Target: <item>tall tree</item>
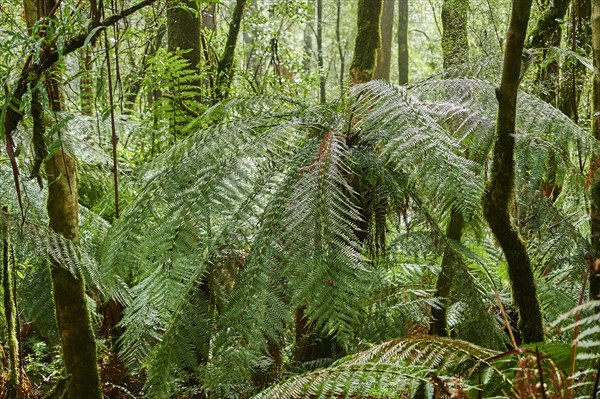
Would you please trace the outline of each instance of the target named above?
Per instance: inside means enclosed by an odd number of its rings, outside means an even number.
[[[600,141],[600,0],[592,0],[591,7],[591,21],[592,41],[593,63],[594,70],[593,83],[593,94],[592,107],[593,111],[592,124],[592,132],[595,139]],[[591,238],[593,251],[596,258],[600,257],[600,155],[596,154],[590,169],[590,175],[592,179],[591,190]],[[590,297],[593,299],[598,299],[600,292],[600,270],[592,269],[590,276]]]
[[[448,242],[442,258],[441,270],[436,283],[436,292],[435,296],[440,302],[439,307],[432,307],[432,323],[430,327],[430,334],[445,336],[449,335],[447,324],[447,311],[457,259],[454,250],[451,246],[451,241],[460,242],[462,236],[464,223],[463,216],[458,209],[451,209],[450,218],[446,232]],[[448,68],[466,61],[469,53],[467,24],[468,8],[468,1],[460,2],[453,0],[444,0],[442,7],[442,21],[443,25],[442,42],[443,68]]]
[[[511,217],[511,205],[514,192],[515,169],[514,171],[515,124],[517,100],[523,49],[529,18],[532,0],[513,0],[509,26],[506,38],[502,77],[500,87],[495,91],[499,105],[496,124],[496,134],[490,178],[483,201],[484,215],[495,237],[501,246],[508,264],[508,272],[511,283],[513,296],[519,315],[519,328],[525,343],[539,342],[544,340],[542,316],[537,296],[531,262],[524,243]]]
[[[394,17],[395,0],[384,0],[380,21],[380,26],[382,42],[381,48],[377,52],[377,65],[374,74],[374,79],[389,80],[391,60],[392,38],[393,33]]]
[[[350,69],[350,80],[351,84],[358,84],[370,81],[372,79],[376,64],[377,49],[381,47],[381,38],[379,26],[383,0],[358,0],[357,17],[357,35],[355,40],[354,53]]]
[[[444,56],[443,60],[444,68],[448,68],[454,65],[467,62],[469,54],[469,48],[467,30],[467,25],[469,4],[469,0],[443,0],[441,15],[443,29],[442,42],[442,48]]]
[[[399,83],[401,85],[408,83],[409,75],[409,64],[408,41],[408,0],[399,0],[398,6],[398,30],[397,34],[398,46],[398,61]]]

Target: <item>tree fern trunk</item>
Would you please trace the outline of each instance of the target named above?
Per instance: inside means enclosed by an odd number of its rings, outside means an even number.
[[[383,0],[358,0],[357,19],[357,35],[355,40],[354,53],[350,69],[350,80],[351,84],[358,84],[367,82],[371,80],[376,66],[376,59],[377,51],[381,45],[380,27],[379,26]]]
[[[600,0],[592,0],[591,26],[592,34],[593,64],[595,73],[593,79],[593,108],[592,129],[594,137],[600,141]],[[592,177],[591,194],[591,238],[593,251],[596,258],[600,257],[600,154],[595,154],[595,161],[591,164],[590,175]],[[590,299],[599,299],[600,293],[600,270],[592,270],[590,276]]]
[[[508,271],[515,303],[519,313],[519,327],[525,343],[539,342],[544,340],[542,317],[536,291],[535,283],[529,257],[525,245],[511,219],[512,198],[514,194],[514,160],[516,103],[520,78],[521,58],[530,12],[532,0],[513,0],[509,28],[507,33],[502,77],[500,86],[497,90],[497,97],[499,104],[497,119],[496,134],[490,180],[484,198],[484,215],[493,233],[502,248],[508,264]]]

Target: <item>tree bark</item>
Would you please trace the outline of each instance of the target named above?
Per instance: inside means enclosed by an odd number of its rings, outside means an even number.
[[[578,109],[581,96],[587,81],[587,68],[580,63],[574,60],[569,60],[569,62],[563,65],[561,71],[563,75],[560,82],[560,88],[558,102],[558,107],[563,113],[571,118],[577,124],[579,120]],[[571,30],[577,30],[574,34],[571,31],[571,50],[583,49],[584,55],[589,55],[591,51],[591,41],[592,35],[590,23],[591,15],[591,0],[577,0],[577,9],[574,2],[572,8],[573,16]]]
[[[357,34],[355,42],[353,59],[350,68],[350,83],[353,85],[367,82],[371,80],[376,66],[376,60],[377,50],[381,45],[381,40],[379,24],[383,0],[358,0],[357,17]]]
[[[340,90],[340,94],[343,94],[346,86],[344,77],[345,67],[345,56],[344,45],[342,44],[340,28],[341,23],[342,5],[341,0],[337,0],[336,15],[336,37],[338,52],[340,59],[339,82]]]
[[[545,58],[548,48],[560,46],[562,34],[562,27],[561,23],[565,16],[571,0],[553,0],[543,12],[536,25],[532,30],[530,36],[530,47],[534,48],[543,49],[542,53]],[[557,89],[559,76],[559,66],[557,62],[551,62],[551,63],[539,69],[537,75],[536,80],[542,89],[541,94],[541,98],[550,104],[556,106]]]
[[[6,397],[21,397],[20,349],[18,326],[18,317],[16,303],[16,291],[14,275],[14,271],[11,264],[13,261],[11,252],[8,225],[8,206],[3,206],[1,212],[2,238],[2,280],[4,309],[4,313],[7,329],[6,338],[8,345],[8,358],[9,374],[8,389],[6,392]]]
[[[592,0],[591,5],[591,17],[592,47],[594,74],[593,79],[593,89],[592,108],[593,112],[592,123],[592,129],[593,135],[596,140],[600,140],[600,0]],[[590,175],[592,179],[590,191],[591,195],[591,235],[592,249],[596,258],[600,258],[600,154],[595,154],[594,159],[595,159],[590,168]],[[600,293],[600,270],[592,270],[590,274],[590,299],[599,299]]]
[[[447,69],[455,65],[468,62],[469,52],[469,48],[467,30],[467,25],[469,4],[468,0],[443,0],[441,15],[443,29],[442,42],[443,57],[444,69]]]
[[[442,43],[443,63],[445,69],[465,62],[468,58],[469,51],[467,26],[468,6],[468,1],[444,0],[442,7],[442,20],[443,26]],[[453,248],[446,246],[442,260],[440,274],[437,281],[435,298],[441,302],[440,309],[432,308],[432,323],[430,327],[430,334],[448,336],[449,332],[447,326],[447,309],[450,303],[449,297],[451,290],[457,260]],[[452,209],[449,223],[447,227],[446,238],[460,243],[462,237],[464,220],[458,209]]]
[[[511,219],[511,208],[514,191],[514,160],[516,104],[520,76],[521,60],[532,0],[513,0],[510,22],[506,38],[505,51],[501,83],[496,93],[499,105],[497,117],[496,135],[490,179],[483,201],[484,215],[494,235],[502,248],[508,264],[508,272],[511,283],[513,296],[519,315],[519,327],[525,343],[541,342],[544,338],[542,316],[537,296],[535,283],[529,257],[525,245]]]
[[[399,83],[401,85],[407,84],[409,79],[409,63],[408,40],[408,0],[399,0],[398,21],[398,31],[397,35],[398,43],[398,61]]]
[[[384,0],[382,13],[380,20],[380,25],[382,42],[382,46],[377,52],[377,65],[374,74],[374,79],[380,79],[389,81],[391,60],[392,38],[393,33],[395,0]]]
[[[51,271],[57,322],[61,336],[64,360],[66,371],[69,376],[67,397],[70,399],[93,398],[102,399],[97,362],[95,341],[85,294],[85,282],[81,272],[77,271],[73,274],[63,266],[54,261],[51,265]],[[52,158],[48,159],[45,163],[48,185],[48,201],[47,206],[51,229],[75,243],[79,243],[76,163],[73,157],[61,151],[57,151]]]
[[[317,61],[319,73],[319,81],[320,103],[325,105],[326,101],[326,77],[324,69],[323,48],[323,36],[322,32],[323,18],[323,0],[317,0]]]
[[[231,21],[229,25],[229,29],[225,47],[223,54],[218,64],[217,73],[216,100],[222,100],[228,97],[233,74],[233,70],[235,51],[238,36],[245,8],[248,0],[236,0],[236,4],[233,13]]]
[[[443,257],[441,265],[441,270],[437,280],[435,298],[439,300],[440,304],[440,308],[432,308],[432,320],[429,333],[433,335],[444,336],[449,336],[449,331],[447,325],[447,308],[450,303],[449,298],[454,277],[454,270],[456,262],[455,253],[451,248],[446,248]],[[460,242],[463,232],[463,225],[464,223],[462,215],[457,211],[453,210],[450,217],[450,221],[447,227],[446,236],[449,240]]]
[[[190,69],[195,71],[199,75],[200,71],[199,68],[201,51],[200,36],[200,18],[198,6],[198,2],[194,0],[170,0],[168,4],[167,13],[168,51],[173,52],[179,50],[183,50],[182,57],[190,63]],[[199,88],[199,82],[196,82]]]

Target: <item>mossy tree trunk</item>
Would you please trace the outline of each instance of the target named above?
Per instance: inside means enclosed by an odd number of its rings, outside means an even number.
[[[496,134],[490,178],[483,200],[484,215],[495,237],[501,246],[508,264],[508,270],[514,301],[519,313],[519,328],[525,343],[540,342],[544,340],[542,316],[537,296],[535,283],[530,261],[525,245],[512,221],[511,214],[512,200],[514,193],[514,154],[515,140],[514,136],[518,87],[520,80],[521,59],[531,7],[532,0],[513,0],[510,21],[506,39],[502,77],[500,86],[496,92],[499,105],[496,129]]]
[[[442,258],[441,269],[436,285],[435,298],[439,300],[440,308],[432,308],[432,322],[430,326],[430,334],[445,336],[449,335],[447,324],[447,310],[450,303],[450,293],[457,263],[456,256],[450,241],[458,242],[462,239],[464,219],[461,213],[456,209],[452,209],[449,222],[447,227],[446,236],[449,241]],[[442,18],[443,26],[442,43],[443,63],[446,68],[466,62],[468,58],[469,50],[467,25],[468,9],[468,1],[444,0],[442,7]]]
[[[591,13],[592,46],[594,73],[593,82],[593,94],[592,107],[593,111],[592,126],[593,135],[595,139],[600,140],[600,0],[592,0]],[[595,258],[600,258],[600,154],[595,154],[594,161],[591,166],[590,175],[592,177],[591,192],[591,240]],[[600,271],[596,270],[592,270],[590,276],[590,299],[600,299]]]
[[[469,47],[467,29],[467,25],[469,4],[469,0],[443,0],[441,15],[443,30],[442,40],[443,60],[444,68],[446,69],[454,65],[460,64],[468,61],[469,53]]]
[[[67,396],[70,399],[99,399],[103,397],[100,387],[100,382],[97,361],[95,341],[85,294],[85,284],[83,275],[79,270],[73,274],[63,266],[54,261],[51,265],[51,271],[57,322],[61,336],[64,360],[66,371],[69,376]],[[53,156],[44,163],[48,182],[48,202],[47,206],[51,229],[75,243],[79,243],[76,161],[72,156],[58,150]]]
[[[217,72],[216,99],[218,101],[228,98],[231,83],[233,76],[233,68],[234,64],[235,50],[245,8],[249,0],[236,0],[236,5],[235,5],[230,23],[224,51],[218,63]]]
[[[398,0],[398,30],[397,34],[398,46],[398,61],[399,83],[401,85],[407,84],[409,77],[409,63],[408,40],[408,0]]]
[[[73,274],[55,259],[51,259],[50,269],[52,281],[56,320],[61,338],[65,369],[68,376],[67,399],[102,399],[94,333],[92,327],[85,292],[85,282],[81,271],[77,270]],[[54,155],[45,161],[45,169],[48,186],[48,198],[47,205],[50,229],[76,244],[79,242],[77,180],[75,159],[59,150]],[[44,74],[46,88],[51,110],[57,112],[62,111],[61,96],[59,90],[59,83],[56,77],[57,71],[50,70]],[[47,15],[56,5],[55,0],[45,0],[41,1],[25,0],[25,9],[29,12],[36,10],[36,17],[27,16],[27,21],[36,20]],[[45,137],[41,112],[37,111],[34,114],[34,130],[38,136]],[[42,143],[36,149],[36,157],[45,158],[46,146]]]
[[[8,344],[9,385],[6,392],[8,397],[19,397],[21,387],[20,354],[18,334],[18,318],[16,302],[16,290],[14,276],[14,271],[11,264],[13,261],[8,226],[8,206],[3,206],[1,212],[2,238],[2,278],[4,313],[7,330],[6,337]]]
[[[571,0],[554,0],[548,4],[532,30],[530,36],[530,47],[539,49],[543,49],[542,53],[545,58],[549,47],[559,47],[562,35],[562,22],[569,7]],[[557,90],[559,75],[559,67],[558,62],[552,62],[547,65],[542,67],[538,70],[536,79],[541,88],[541,98],[545,101],[556,106]]]
[[[323,45],[323,4],[323,0],[317,0],[317,62],[319,73],[319,96],[321,105],[326,103],[326,76],[324,68]]]
[[[377,52],[377,63],[374,75],[374,79],[380,79],[389,81],[391,61],[392,39],[393,34],[394,18],[395,0],[384,0],[380,21],[381,38],[382,42],[381,48]]]
[[[201,52],[200,34],[200,14],[197,0],[169,0],[167,7],[167,19],[168,51],[173,52],[182,51],[182,57],[188,61],[190,69],[195,71],[199,75],[199,68]],[[196,82],[199,88],[199,82]]]
[[[350,69],[350,83],[353,85],[367,82],[371,80],[376,67],[376,62],[377,50],[381,47],[380,20],[383,0],[358,0],[357,17],[357,35],[355,40],[354,53]]]

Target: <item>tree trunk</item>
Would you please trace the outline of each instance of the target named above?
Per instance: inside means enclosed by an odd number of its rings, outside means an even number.
[[[73,274],[52,258],[50,269],[52,281],[54,303],[57,323],[61,337],[64,363],[68,377],[67,399],[102,399],[97,361],[95,340],[86,299],[83,275],[78,269]],[[44,162],[48,185],[48,196],[47,205],[50,229],[77,244],[79,240],[77,183],[75,163],[74,159],[58,150],[53,156]],[[61,96],[59,90],[59,83],[56,79],[55,71],[45,72],[45,85],[51,109],[55,112],[61,111]],[[27,15],[27,21],[36,20],[46,15],[55,8],[55,0],[45,0],[36,4],[35,0],[25,0],[25,10],[32,12],[37,9],[35,18]],[[43,134],[43,125],[40,114],[34,115],[34,123]],[[43,145],[35,151],[46,151]]]
[[[374,79],[380,79],[389,81],[391,60],[392,37],[393,33],[394,17],[394,10],[395,0],[384,0],[383,9],[380,20],[380,25],[382,41],[382,46],[377,52],[377,65],[374,74]]]
[[[450,248],[446,248],[442,260],[440,273],[437,280],[435,297],[440,303],[440,308],[432,308],[432,320],[429,333],[433,335],[444,336],[449,336],[449,331],[447,325],[447,310],[450,303],[449,299],[457,260],[455,257],[455,252]],[[454,210],[451,213],[450,221],[447,227],[446,236],[448,240],[460,242],[463,232],[463,217],[458,211]]]
[[[13,263],[11,247],[8,229],[8,206],[3,206],[1,212],[2,236],[2,281],[4,305],[4,313],[7,329],[6,338],[8,345],[9,386],[6,392],[6,397],[21,397],[22,393],[21,391],[20,354],[19,344],[18,317],[16,303],[16,291],[14,273],[11,263]]]
[[[441,15],[443,30],[442,41],[443,59],[444,69],[463,63],[468,62],[469,52],[467,25],[469,4],[469,0],[443,0]]]
[[[321,105],[326,103],[326,77],[324,69],[323,50],[323,36],[322,32],[323,18],[323,0],[317,0],[317,61],[319,74],[320,100]]]
[[[591,21],[592,41],[593,63],[594,69],[592,110],[593,108],[592,127],[593,136],[596,140],[600,140],[600,0],[592,0],[591,5]],[[596,161],[591,164],[590,175],[592,178],[591,191],[591,238],[593,251],[596,258],[600,257],[600,155],[596,154],[594,158]],[[599,299],[600,291],[600,270],[593,270],[590,274],[590,299]]]
[[[383,0],[358,0],[357,17],[357,34],[355,42],[353,59],[350,68],[350,83],[353,85],[371,81],[376,65],[376,59],[377,51],[380,47],[381,43],[379,24]]]
[[[201,50],[200,35],[200,14],[197,0],[169,0],[167,3],[167,35],[168,51],[172,53],[179,53],[183,59],[189,62],[188,69],[196,75],[194,80],[187,82],[171,82],[174,99],[172,115],[170,122],[170,129],[174,137],[177,137],[181,130],[190,120],[190,116],[184,112],[181,112],[182,107],[179,103],[186,102],[183,96],[179,97],[179,93],[185,89],[180,89],[178,85],[195,87],[196,93],[194,99],[198,104],[201,100],[200,63]]]
[[[53,261],[51,265],[51,271],[57,322],[62,341],[63,353],[66,371],[70,378],[68,382],[68,399],[95,398],[99,399],[103,397],[100,384],[97,362],[95,342],[85,294],[85,285],[83,276],[79,270],[73,274],[63,266]],[[79,242],[76,164],[74,158],[58,150],[53,157],[45,162],[49,193],[47,206],[51,229],[75,243]]]
[[[178,49],[184,51],[182,57],[190,63],[190,68],[199,74],[199,67],[201,51],[200,38],[200,18],[198,6],[198,2],[194,0],[172,0],[168,1],[167,14],[168,50],[175,53]],[[197,85],[199,88],[199,81]]]
[[[399,0],[398,25],[398,31],[397,35],[398,41],[398,61],[399,83],[401,85],[407,84],[409,79],[409,63],[408,40],[408,0]]]
[[[229,94],[229,90],[233,75],[233,70],[235,51],[238,36],[245,8],[248,0],[236,0],[236,4],[233,13],[231,21],[229,25],[229,29],[225,47],[223,54],[218,64],[217,75],[216,100],[226,99]]]
[[[577,61],[570,59],[567,64],[562,66],[562,78],[560,83],[561,87],[559,92],[558,105],[559,109],[577,123],[579,119],[578,110],[582,92],[586,86],[587,78],[587,68]],[[571,27],[571,50],[584,49],[584,54],[589,56],[591,48],[591,40],[592,36],[590,24],[591,14],[591,0],[578,0],[576,10],[573,2],[572,11],[573,16]]]
[[[565,16],[571,0],[553,0],[543,12],[542,16],[538,20],[530,35],[530,47],[534,48],[543,49],[542,55],[546,56],[548,47],[559,47],[562,35],[562,28],[561,23]],[[556,106],[557,89],[559,77],[559,66],[557,62],[552,62],[547,65],[539,69],[536,79],[541,89],[541,98],[550,104]]]
[[[444,0],[442,7],[442,16],[443,28],[442,41],[443,63],[445,68],[460,64],[466,61],[469,54],[467,24],[468,1],[460,2],[456,0]],[[432,323],[430,327],[430,334],[448,336],[449,332],[447,326],[447,309],[450,304],[449,296],[451,291],[452,284],[457,260],[454,253],[453,249],[447,246],[444,251],[440,274],[437,281],[435,298],[441,302],[440,309],[432,308]],[[460,242],[463,231],[463,218],[458,210],[452,208],[450,219],[446,233],[447,239]]]
[[[508,272],[511,283],[514,301],[519,313],[519,327],[525,343],[540,342],[544,340],[542,317],[536,291],[535,283],[529,257],[525,245],[511,219],[511,204],[514,193],[514,160],[516,104],[520,75],[522,52],[528,24],[532,0],[513,0],[511,16],[506,39],[502,78],[500,86],[496,92],[499,105],[496,130],[496,139],[493,152],[493,163],[491,168],[490,179],[483,201],[484,215],[493,233],[502,248],[508,264]]]
[[[342,43],[340,28],[341,22],[342,5],[341,0],[337,0],[336,15],[336,38],[340,60],[339,80],[340,92],[341,96],[344,93],[346,84],[344,80],[345,64],[345,55],[344,46]]]

